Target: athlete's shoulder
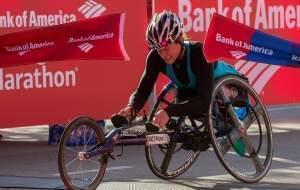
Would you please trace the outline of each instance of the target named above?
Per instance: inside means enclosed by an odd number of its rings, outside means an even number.
[[[154,68],[160,70],[164,67],[164,66],[163,62],[164,63],[162,59],[158,53],[157,50],[150,50],[148,53],[147,57],[146,62],[148,68]]]
[[[189,43],[191,44],[191,48],[194,49],[198,50],[202,50],[203,44],[201,42],[197,41],[190,41]]]
[[[154,61],[152,60],[158,61],[156,60],[160,59],[160,57],[157,51],[157,50],[152,49],[148,52],[147,59],[149,61]]]
[[[199,55],[201,59],[204,59],[203,48],[203,44],[201,42],[197,41],[190,41],[189,44],[190,42],[190,47],[192,56],[198,56],[199,58]]]
[[[197,66],[202,66],[204,64],[207,64],[207,62],[204,55],[203,50],[203,44],[201,42],[197,41],[190,41],[191,53],[191,55],[193,60],[197,60],[194,62],[199,62],[203,64],[197,64],[195,65]]]

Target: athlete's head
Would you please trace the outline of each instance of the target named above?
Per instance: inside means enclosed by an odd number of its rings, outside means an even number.
[[[166,46],[170,43],[173,43],[183,35],[183,25],[178,16],[170,11],[165,10],[160,13],[156,13],[153,17],[148,26],[146,33],[146,40],[148,44],[151,49],[159,49]]]

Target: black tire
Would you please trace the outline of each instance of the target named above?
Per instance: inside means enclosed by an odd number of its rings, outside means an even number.
[[[62,180],[67,188],[68,189],[78,190],[81,189],[85,190],[96,189],[101,182],[106,170],[108,158],[108,155],[100,155],[96,158],[93,158],[85,160],[78,160],[78,153],[94,146],[90,144],[103,143],[105,139],[104,134],[102,130],[95,120],[88,117],[83,116],[75,119],[70,122],[66,127],[61,138],[59,145],[58,156],[58,160],[59,172]],[[73,134],[78,131],[82,131],[87,135],[84,135],[83,145],[82,145],[74,141],[74,146],[70,145],[70,139]],[[75,171],[69,168],[74,166]],[[71,157],[71,161],[67,162],[69,157]],[[90,168],[82,168],[87,165]],[[74,159],[72,155],[75,155]]]
[[[212,96],[212,102],[209,111],[209,122],[208,129],[213,147],[219,160],[224,167],[232,176],[241,181],[247,183],[254,183],[260,181],[267,173],[271,166],[273,151],[272,128],[270,120],[266,109],[255,90],[249,85],[249,83],[240,77],[236,76],[227,76],[217,81],[214,88]],[[224,87],[233,87],[237,89],[238,96],[234,98],[229,98],[225,92]],[[246,115],[242,117],[237,114],[237,109],[242,109],[247,110]],[[223,131],[224,135],[220,135],[220,131]],[[224,109],[222,115],[220,109]],[[240,148],[238,148],[238,143],[240,143]],[[223,104],[225,107],[221,108]]]
[[[195,161],[199,155],[201,151],[186,151],[181,148],[182,144],[172,141],[172,136],[170,143],[165,145],[155,145],[145,146],[145,152],[147,163],[152,172],[158,177],[164,179],[172,179],[177,177],[181,175],[186,172]],[[176,102],[176,98],[177,90],[174,85],[170,83],[170,84],[166,85],[160,94],[157,101],[152,110],[149,119],[150,123],[151,122],[157,110],[165,106],[169,103]],[[174,160],[175,158],[178,159],[183,158],[183,160]],[[183,121],[184,123],[184,119],[177,119]],[[161,167],[160,164],[156,162],[161,162]],[[172,169],[169,168],[171,165]],[[169,164],[162,164],[167,163]]]

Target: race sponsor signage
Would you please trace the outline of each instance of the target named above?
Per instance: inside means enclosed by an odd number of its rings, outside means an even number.
[[[239,0],[235,1],[229,0],[212,0],[210,1],[206,0],[202,1],[194,0],[171,0],[159,1],[155,0],[156,11],[160,11],[164,9],[170,9],[176,12],[183,21],[185,32],[188,32],[190,36],[199,40],[204,40],[205,34],[208,30],[213,14],[216,13],[232,19],[246,25],[262,31],[265,30],[275,34],[280,30],[284,30],[286,31],[280,34],[287,38],[300,41],[300,36],[288,36],[289,31],[297,31],[300,27],[300,7],[299,0],[292,0],[288,1],[282,0]]]
[[[19,13],[15,14],[8,10],[5,13],[0,16],[0,27],[3,28],[11,28],[38,27],[51,26],[56,25],[63,24],[76,21],[76,15],[74,14],[68,14],[66,13],[62,10],[58,10],[56,13],[52,14],[40,14],[33,10],[27,11],[29,10],[25,10]]]
[[[21,71],[14,73],[6,72],[4,69],[0,68],[0,92],[5,91],[18,91],[36,89],[58,88],[71,87],[75,87],[77,84],[77,74],[79,70],[78,67],[76,67],[69,69],[51,71],[47,68],[47,64],[45,62],[41,62],[36,64],[37,66],[33,69],[29,71]]]
[[[263,37],[265,40],[265,34],[275,36],[275,39],[271,37],[267,39],[276,42],[277,38],[284,39],[295,44],[300,44],[300,0],[238,0],[234,1],[230,0],[165,0],[163,1],[155,0],[155,12],[159,12],[165,9],[171,10],[178,14],[183,22],[184,29],[190,39],[203,42],[210,25],[213,15],[217,13],[227,18],[260,31],[256,37]],[[233,65],[242,73],[248,77],[251,84],[254,88],[261,96],[265,104],[270,105],[300,103],[300,90],[295,89],[300,79],[300,69],[296,68],[299,54],[297,45],[292,48],[290,44],[282,42],[287,48],[288,52],[293,52],[293,54],[288,53],[289,58],[284,57],[272,48],[261,48],[266,44],[260,45],[256,48],[250,45],[252,42],[245,44],[245,48],[234,48],[227,51],[227,57],[230,58],[225,60]],[[271,52],[276,58],[277,62],[274,64],[263,64],[259,61],[254,59],[255,61],[244,60],[250,52],[251,56],[256,55],[261,55],[257,57],[265,63],[265,59],[269,60]],[[290,58],[292,67],[282,67],[281,64]],[[228,39],[226,46],[230,46],[235,38]],[[159,85],[161,87],[168,80],[164,78]],[[236,33],[235,37],[243,34],[233,30],[232,33]],[[223,26],[222,30],[231,30],[228,26]],[[274,46],[278,46],[275,42]],[[254,52],[250,50],[254,48]]]
[[[38,124],[63,123],[70,119],[79,115],[87,115],[99,119],[107,118],[127,104],[129,95],[133,92],[143,71],[148,50],[145,40],[145,32],[148,20],[147,13],[151,13],[151,6],[145,5],[152,0],[143,1],[95,0],[44,0],[42,4],[34,0],[11,0],[1,2],[0,13],[0,35],[9,33],[65,24],[118,12],[126,12],[126,19],[124,30],[124,45],[130,57],[130,61],[114,60],[77,60],[40,62],[22,66],[0,68],[0,101],[1,107],[0,128]],[[179,14],[182,19],[186,31],[192,40],[203,41],[212,17],[215,12],[261,31],[298,43],[300,42],[299,27],[300,0],[294,0],[200,0],[153,0],[153,12],[169,9]],[[235,60],[230,62],[249,78],[253,86],[260,94],[266,104],[300,103],[300,90],[295,89],[300,79],[300,70],[290,67],[282,67],[277,65],[261,64],[255,61]],[[83,39],[93,39],[93,35],[73,38],[81,41],[73,42],[74,50],[84,56],[94,51],[96,47],[95,41]],[[29,51],[22,51],[8,52],[25,56],[41,49],[52,48],[56,45],[51,45],[54,40],[44,39],[40,41],[30,41],[33,49]],[[243,58],[245,52],[241,50],[232,50],[231,55]],[[1,60],[0,64],[11,64],[7,61]],[[25,45],[17,43],[13,45]]]
[[[16,66],[39,62],[50,61],[82,59],[86,60],[90,59],[101,60],[128,60],[129,58],[123,44],[123,37],[125,14],[116,13],[85,20],[55,26],[29,30],[8,34],[0,36],[0,59],[5,61],[0,62],[0,67]]]
[[[44,27],[58,25],[72,22],[84,19],[88,19],[97,17],[103,15],[107,11],[107,7],[103,3],[98,0],[58,0],[52,0],[51,3],[46,1],[44,5],[48,7],[43,9],[43,6],[36,5],[36,1],[32,0],[28,0],[26,1],[19,1],[3,2],[0,11],[0,29],[2,29],[0,33],[6,33],[4,29],[14,30],[19,28],[21,29],[25,28]],[[69,7],[64,7],[65,4],[69,5]],[[60,8],[55,8],[57,4]],[[36,8],[41,7],[42,9]]]
[[[56,40],[57,33],[53,32],[50,36],[41,37],[39,33],[32,34],[22,41],[12,39],[15,43],[5,42],[5,47],[1,46],[0,52],[22,61],[15,66],[16,60],[1,59],[0,78],[0,101],[1,107],[0,128],[31,125],[63,123],[79,115],[87,115],[100,120],[108,118],[128,103],[128,98],[135,88],[140,75],[144,68],[144,64],[148,50],[145,41],[145,29],[147,25],[146,1],[137,1],[133,2],[114,0],[44,0],[42,4],[34,0],[9,0],[1,3],[0,12],[0,35],[8,35],[15,33],[39,30],[41,32],[50,28],[58,28],[82,22],[84,23],[94,19],[99,19],[111,14],[126,13],[126,19],[120,24],[124,24],[123,38],[118,32],[110,31],[123,26],[109,20],[95,32],[85,32],[89,29],[97,28],[97,24],[92,23],[83,28],[73,28],[65,32],[60,40]],[[122,43],[116,39],[123,39],[125,52],[121,49]],[[126,51],[131,59],[126,61]],[[59,48],[62,41],[66,48]],[[119,16],[116,20],[121,20],[123,16]],[[119,55],[111,49],[118,50]],[[40,55],[34,59],[33,55]],[[60,53],[61,59],[57,61]],[[106,44],[105,40],[111,44]],[[54,52],[49,52],[50,48]],[[110,41],[114,41],[113,45]]]
[[[282,38],[267,34],[253,28],[232,20],[219,14],[214,14],[204,41],[204,53],[207,60],[211,62],[221,59],[232,59],[253,61],[275,65],[300,67],[300,44],[282,39]]]
[[[99,16],[106,11],[106,7],[100,3],[92,0],[87,0],[89,1],[85,1],[82,6],[79,7],[78,10],[80,12],[84,15],[85,18],[93,18]]]

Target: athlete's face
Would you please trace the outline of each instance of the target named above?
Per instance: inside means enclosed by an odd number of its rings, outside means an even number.
[[[158,48],[158,53],[164,61],[168,64],[173,64],[179,56],[181,52],[181,46],[180,44],[175,42],[176,43],[171,43],[166,46],[159,49]]]

